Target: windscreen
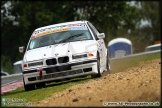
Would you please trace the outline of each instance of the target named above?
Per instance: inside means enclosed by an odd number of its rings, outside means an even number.
[[[40,31],[35,31],[32,35],[31,37],[30,42],[27,49],[29,50],[42,47],[50,45],[58,44],[62,43],[78,41],[83,40],[92,40],[92,37],[89,32],[88,29],[85,24],[69,24],[71,25],[66,25],[62,26],[52,27],[39,30]]]

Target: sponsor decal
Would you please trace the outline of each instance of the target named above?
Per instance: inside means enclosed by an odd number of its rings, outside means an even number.
[[[86,24],[71,24],[69,25],[65,25],[59,26],[48,28],[43,29],[35,31],[33,33],[31,37],[32,39],[36,38],[40,36],[42,36],[53,33],[58,32],[66,31],[71,30],[87,30],[86,26],[84,25]]]
[[[98,43],[100,47],[102,43],[103,45],[103,43],[100,39],[98,42]]]
[[[62,28],[60,29],[55,29],[41,33],[33,35],[32,38],[33,39],[34,38],[38,38],[36,37],[42,36],[53,33],[58,32],[66,31],[70,29],[68,28]]]
[[[84,30],[86,28],[80,27],[71,27],[70,30]]]
[[[60,54],[56,53],[55,56],[58,56]]]
[[[70,26],[82,26],[79,24],[70,24]]]

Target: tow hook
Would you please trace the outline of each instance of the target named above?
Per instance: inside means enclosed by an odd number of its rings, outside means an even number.
[[[41,70],[40,68],[39,73],[40,78],[42,78],[42,68]]]

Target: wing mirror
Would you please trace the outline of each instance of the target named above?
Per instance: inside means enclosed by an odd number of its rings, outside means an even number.
[[[21,46],[20,48],[19,46],[19,51],[20,53],[24,53],[25,51],[25,46]]]
[[[100,40],[101,39],[105,38],[105,34],[104,33],[101,33],[97,34],[97,36]]]

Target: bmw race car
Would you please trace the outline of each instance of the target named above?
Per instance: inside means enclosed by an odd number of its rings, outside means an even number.
[[[23,75],[24,87],[25,91],[27,91],[35,89],[35,87],[43,87],[48,82],[50,82],[58,80],[62,80],[70,78],[74,78],[79,77],[91,75],[91,77],[100,77],[104,71],[110,70],[110,67],[108,54],[107,49],[104,42],[105,34],[103,33],[99,33],[97,29],[88,21],[75,21],[71,22],[68,22],[56,24],[38,28],[32,34],[26,48],[24,47],[25,46],[19,47],[19,52],[21,53],[25,52],[22,62],[22,71]]]

